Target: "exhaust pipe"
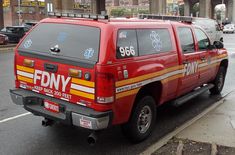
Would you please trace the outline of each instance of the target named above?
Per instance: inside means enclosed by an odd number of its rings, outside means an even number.
[[[54,123],[54,121],[46,118],[43,120],[42,121],[42,126],[46,127],[49,126],[53,125]]]
[[[92,146],[95,145],[98,139],[97,134],[96,132],[92,132],[88,137],[87,140],[88,144]]]

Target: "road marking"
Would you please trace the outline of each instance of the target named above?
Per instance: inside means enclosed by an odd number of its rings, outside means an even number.
[[[182,131],[186,128],[188,127],[207,114],[211,111],[218,107],[220,105],[227,99],[224,98],[233,92],[234,91],[232,91],[222,96],[222,99],[218,101],[211,106],[204,110],[204,111],[193,118],[185,123],[175,130],[171,132],[162,138],[154,144],[147,148],[146,150],[139,154],[140,155],[146,155],[153,154],[153,153],[164,145],[171,139],[176,135]]]
[[[26,112],[28,113],[25,113],[15,116],[1,120],[0,119],[0,123],[8,122],[8,121],[16,119],[22,117],[32,114],[30,112]]]
[[[235,128],[235,120],[231,120],[230,122],[233,128],[234,130]]]
[[[183,150],[184,146],[183,142],[180,140],[177,148],[176,155],[182,155],[183,154]]]
[[[217,145],[214,143],[212,143],[211,146],[211,155],[217,155],[218,153]]]

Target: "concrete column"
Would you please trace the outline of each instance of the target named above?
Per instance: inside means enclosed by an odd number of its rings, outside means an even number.
[[[35,6],[35,11],[36,13],[34,17],[34,21],[35,20],[39,21],[40,19],[40,14],[39,13],[40,11],[38,3],[36,7]],[[37,1],[39,0],[34,0]]]
[[[227,16],[229,21],[233,21],[231,22],[235,23],[235,0],[228,0],[228,4],[227,9],[228,16]]]
[[[155,8],[157,7],[156,0],[149,0],[149,9],[151,14],[156,14],[156,9]]]
[[[3,10],[3,6],[2,3],[3,5],[3,0],[0,0],[0,28],[1,30],[4,26],[4,19]]]
[[[211,0],[199,0],[199,5],[200,9],[199,14],[200,17],[205,17],[210,18],[211,16]]]
[[[105,0],[91,0],[92,5],[91,3],[91,5],[92,13],[97,14],[101,14],[102,11],[106,11],[105,6]]]
[[[53,3],[53,7],[55,12],[61,12],[62,10],[62,0],[54,0],[52,1]]]
[[[184,16],[190,16],[190,5],[191,7],[189,0],[185,0],[184,3]]]
[[[159,14],[163,15],[166,14],[166,0],[150,0],[150,6],[149,4],[150,9],[150,13],[153,14]]]
[[[162,12],[165,16],[166,12],[166,8],[167,4],[166,0],[162,0]]]
[[[119,6],[119,0],[114,0],[114,6]]]
[[[228,7],[228,2],[226,3],[225,4],[226,7],[225,18],[228,18],[228,13],[229,15],[228,9],[229,5]]]
[[[74,0],[61,0],[62,2],[62,10],[65,12],[72,12],[73,10],[74,4]]]
[[[197,3],[191,4],[193,3],[189,3],[190,7],[189,16],[191,16],[193,11],[191,10],[193,10],[193,6]]]
[[[17,14],[13,11],[16,5],[17,6],[18,6],[18,2],[15,0],[10,0],[10,4],[11,14],[11,21],[12,19],[11,24],[14,26],[19,25],[19,18],[18,14]]]
[[[53,12],[56,10],[54,9],[54,3],[53,0],[45,0],[45,5],[46,5],[46,8],[45,9],[46,9],[46,14],[48,11],[53,11]],[[48,8],[48,4],[52,4],[52,8],[50,8],[50,9]],[[49,10],[48,9],[49,9]],[[52,9],[52,10],[51,10]]]
[[[132,0],[132,5],[138,5],[138,0]]]
[[[217,18],[215,16],[215,8],[216,4],[212,4],[211,7],[211,18],[213,19]]]
[[[95,0],[91,0],[91,4],[90,5],[91,9],[91,13],[95,13],[96,11],[96,1]]]

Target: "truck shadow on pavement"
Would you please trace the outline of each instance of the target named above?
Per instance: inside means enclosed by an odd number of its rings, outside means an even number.
[[[76,127],[71,128],[67,126],[59,124],[55,124],[54,126],[40,129],[41,130],[46,130],[47,141],[41,142],[45,146],[40,146],[44,148],[39,150],[38,150],[35,148],[29,152],[38,154],[40,150],[41,153],[66,154],[103,154],[138,154],[144,151],[148,147],[159,140],[170,132],[177,128],[187,121],[199,114],[205,109],[210,106],[221,98],[221,96],[210,96],[209,93],[205,93],[179,107],[174,107],[169,104],[164,105],[158,108],[157,120],[155,128],[152,134],[148,139],[141,143],[137,144],[133,144],[126,139],[122,134],[120,126],[113,127],[109,129],[105,130],[99,134],[99,137],[97,142],[94,146],[90,146],[87,142],[87,136],[91,133],[86,130],[81,129]]]

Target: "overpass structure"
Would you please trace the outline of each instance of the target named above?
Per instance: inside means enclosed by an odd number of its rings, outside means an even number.
[[[53,3],[54,9],[55,11],[66,10],[72,10],[73,8],[74,0],[46,0],[47,3]],[[161,14],[165,14],[166,12],[166,0],[149,0],[150,8],[149,8],[151,13]],[[105,0],[91,0],[91,7],[92,13],[101,13],[101,11],[105,11]],[[113,0],[114,2],[114,6],[119,6],[119,0]],[[132,1],[132,5],[138,5],[138,0],[130,0]]]
[[[0,28],[1,30],[4,26],[4,22],[3,13],[3,2],[4,1],[0,0]]]
[[[191,13],[194,5],[199,2],[200,12],[199,10],[199,15],[200,17],[204,17],[213,18],[215,7],[216,5],[221,4],[221,0],[184,0],[184,15],[189,17]],[[149,0],[149,7],[150,13],[157,14],[166,14],[166,1],[168,0]],[[56,11],[59,10],[72,10],[73,6],[74,0],[47,0],[45,1],[50,2],[54,4],[54,8]],[[227,17],[229,21],[231,21],[235,22],[235,0],[223,0],[225,5],[226,5],[226,17]],[[91,9],[93,13],[101,13],[101,11],[105,11],[105,0],[91,0]],[[120,0],[113,0],[114,7],[115,6],[119,6],[119,4]],[[138,0],[130,0],[132,1],[132,5],[138,5]]]
[[[216,5],[221,4],[221,1],[223,0],[184,0],[184,15],[188,16],[192,13],[192,9],[195,4],[198,3],[199,3],[199,15],[200,17],[204,17],[213,18],[215,7]],[[231,21],[235,23],[235,0],[224,0],[224,3],[226,7],[226,17],[227,17],[229,21]]]
[[[46,3],[50,3],[53,4],[53,10],[56,11],[69,11],[75,9],[73,8],[74,6],[74,0],[45,0]],[[92,13],[96,13],[99,14],[102,12],[100,11],[105,11],[105,0],[91,0],[91,7]]]
[[[193,6],[197,3],[199,3],[200,10],[199,12],[199,16],[201,17],[205,17],[212,18],[214,14],[215,6],[222,3],[221,2],[222,0],[183,0],[184,2],[184,15],[189,17],[192,12]],[[45,0],[46,4],[51,3],[49,4],[53,4],[53,10],[56,11],[69,11],[74,9],[75,0]],[[150,13],[155,14],[166,14],[166,8],[167,4],[166,1],[168,0],[149,0],[149,7]],[[233,22],[234,24],[235,22],[235,0],[223,0],[226,7],[226,16],[228,20]],[[100,14],[101,12],[106,10],[105,7],[105,0],[91,0],[91,12],[94,13]],[[4,0],[0,0],[0,27],[4,26],[3,25],[3,13],[1,5],[3,1]],[[120,0],[113,0],[114,7],[115,6],[119,6],[120,2]],[[137,6],[138,4],[138,0],[131,0],[131,4]],[[12,2],[17,2],[17,0],[9,0]],[[82,3],[86,0],[81,0]]]

